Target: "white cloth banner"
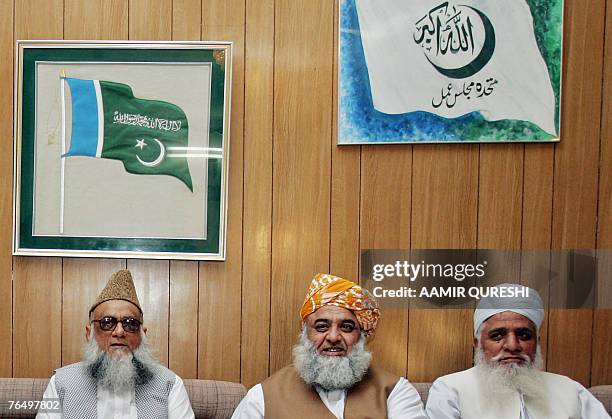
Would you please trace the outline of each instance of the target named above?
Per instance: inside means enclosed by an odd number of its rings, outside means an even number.
[[[447,118],[455,118],[478,110],[487,121],[512,119],[532,122],[548,133],[558,135],[555,125],[555,97],[545,62],[541,55],[536,42],[531,11],[525,0],[463,0],[459,1],[427,0],[355,0],[374,106],[380,112],[391,114],[425,111]]]

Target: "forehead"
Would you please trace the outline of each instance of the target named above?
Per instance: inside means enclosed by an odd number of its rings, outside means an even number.
[[[137,307],[133,304],[127,301],[121,300],[109,300],[102,303],[95,308],[93,312],[94,317],[97,318],[107,316],[111,316],[119,318],[126,317],[133,317],[139,319],[141,316],[140,312]]]
[[[509,311],[495,314],[485,321],[483,331],[485,331],[502,328],[508,329],[529,328],[535,330],[536,328],[535,324],[528,318],[520,314]]]
[[[346,320],[350,320],[357,324],[358,324],[358,320],[353,312],[347,309],[341,307],[333,306],[323,306],[308,316],[306,320],[309,324],[313,324],[317,321],[327,321],[333,323],[341,322]]]

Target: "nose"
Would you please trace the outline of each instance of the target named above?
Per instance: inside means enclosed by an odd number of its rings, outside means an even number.
[[[114,336],[120,337],[125,336],[126,333],[121,322],[118,322],[112,334]]]
[[[519,341],[514,333],[509,333],[506,337],[506,338],[504,342],[504,349],[505,349],[511,352],[521,352],[522,349]]]
[[[326,336],[326,340],[330,343],[335,344],[341,341],[341,335],[338,328],[333,326],[329,330]]]

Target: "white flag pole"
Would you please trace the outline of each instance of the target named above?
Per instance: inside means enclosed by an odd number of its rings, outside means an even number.
[[[65,105],[66,107],[65,98],[65,73],[63,67],[60,72],[61,98],[61,144],[60,167],[60,209],[59,232],[62,235],[64,231],[64,203],[65,195],[64,191],[65,187],[65,157],[61,157],[66,153],[66,116]]]

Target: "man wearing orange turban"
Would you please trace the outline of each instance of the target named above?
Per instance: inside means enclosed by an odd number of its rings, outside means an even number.
[[[354,282],[330,274],[317,274],[312,281],[301,309],[302,330],[298,344],[293,347],[293,364],[278,371],[263,382],[253,387],[234,412],[232,419],[278,418],[298,417],[303,418],[337,418],[341,419],[372,418],[426,418],[421,400],[415,388],[404,378],[370,366],[372,355],[365,347],[366,337],[373,336],[380,314],[377,303],[369,292]]]

